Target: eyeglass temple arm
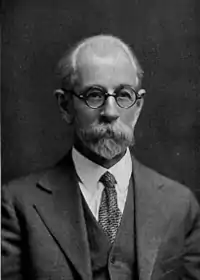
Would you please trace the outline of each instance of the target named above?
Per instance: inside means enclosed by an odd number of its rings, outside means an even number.
[[[64,88],[59,88],[61,89],[57,89],[54,91],[54,95],[58,94],[59,92],[61,94],[66,93],[70,93],[81,99],[83,99],[83,95],[82,94],[80,95],[76,94],[76,92],[72,90],[67,90]]]

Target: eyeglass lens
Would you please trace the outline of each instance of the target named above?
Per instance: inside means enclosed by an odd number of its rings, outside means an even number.
[[[113,96],[115,99],[118,105],[123,108],[127,108],[134,104],[136,100],[136,96],[135,91],[131,88],[122,88],[118,90],[117,90]],[[92,88],[90,89],[89,89],[85,96],[86,102],[88,105],[89,106],[93,108],[97,108],[103,105],[107,97],[106,92],[100,89],[96,88]]]

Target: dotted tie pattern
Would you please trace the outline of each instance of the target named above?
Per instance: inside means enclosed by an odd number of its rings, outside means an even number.
[[[118,207],[117,200],[117,193],[115,187],[116,182],[115,178],[112,174],[107,171],[102,176],[99,181],[103,183],[105,187],[102,193],[101,201],[99,211],[99,223],[109,238],[111,243],[113,243],[115,239],[118,228],[121,220],[122,214]]]

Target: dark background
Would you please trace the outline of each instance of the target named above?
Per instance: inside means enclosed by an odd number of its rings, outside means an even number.
[[[59,58],[67,48],[85,37],[100,33],[107,33],[119,36],[134,49],[145,71],[144,85],[148,94],[145,100],[145,105],[136,130],[136,138],[135,155],[144,163],[162,173],[187,185],[195,192],[200,202],[200,78],[200,0],[195,0],[104,0],[59,0],[55,1],[45,0],[4,0],[2,6],[3,35],[2,41],[2,181],[4,182],[42,168],[52,165],[66,153],[72,142],[72,130],[61,120],[55,99],[52,94],[54,89],[58,86],[55,76],[55,66]]]

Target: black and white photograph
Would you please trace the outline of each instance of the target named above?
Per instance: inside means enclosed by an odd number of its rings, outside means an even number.
[[[56,0],[2,0],[1,5],[1,203],[1,280],[200,280],[200,0]]]

